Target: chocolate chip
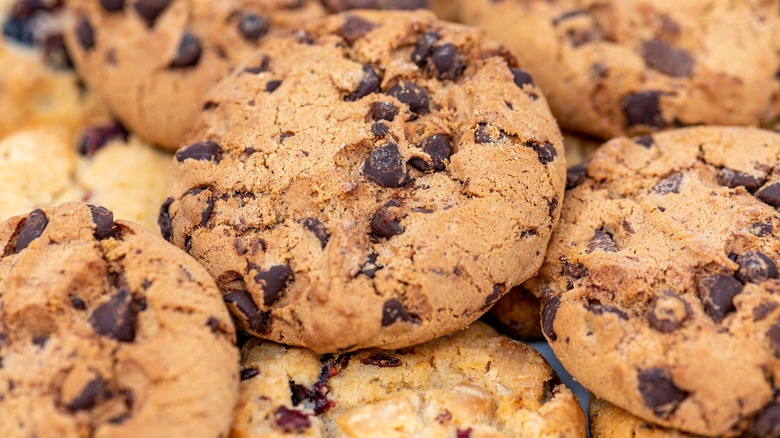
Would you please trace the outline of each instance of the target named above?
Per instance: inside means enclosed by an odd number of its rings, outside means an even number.
[[[345,39],[348,45],[352,46],[356,41],[364,36],[376,27],[376,25],[364,19],[354,15],[347,15],[344,22],[338,33],[341,37]]]
[[[395,188],[400,187],[408,183],[409,179],[404,168],[401,155],[396,144],[392,143],[388,143],[383,146],[374,149],[364,162],[362,173],[365,178],[383,187]]]
[[[780,403],[773,403],[769,405],[754,418],[750,431],[758,438],[775,438],[780,436]]]
[[[32,343],[37,346],[42,347],[43,347],[48,340],[50,338],[47,336],[34,336],[32,339]]]
[[[377,353],[367,358],[361,359],[361,363],[365,365],[375,366],[380,368],[393,367],[398,367],[402,365],[402,361],[400,359],[381,353]]]
[[[682,173],[675,173],[661,180],[654,186],[653,191],[659,194],[668,194],[670,193],[679,194],[684,176]]]
[[[507,290],[505,284],[494,284],[492,291],[486,298],[482,309],[486,309],[490,307],[501,297],[505,294]]]
[[[686,51],[673,46],[657,38],[645,42],[642,47],[642,55],[646,63],[657,70],[672,77],[686,77],[690,76],[694,65],[694,60],[690,53]]]
[[[774,351],[775,356],[780,357],[780,320],[768,330],[767,335],[771,346]]]
[[[721,274],[715,274],[702,279],[698,284],[698,291],[705,310],[716,323],[720,323],[727,315],[735,310],[733,302],[733,298],[742,291],[743,285],[736,279],[733,276]]]
[[[266,83],[265,91],[269,93],[272,93],[281,85],[282,81],[280,80],[271,80]]]
[[[371,129],[372,134],[377,138],[382,138],[388,134],[389,132],[389,128],[386,124],[377,122],[372,124]]]
[[[244,322],[249,329],[256,333],[264,333],[267,329],[267,315],[259,311],[259,309],[249,293],[245,291],[238,290],[227,293],[223,298],[228,308],[235,317]]]
[[[776,302],[766,302],[761,304],[753,309],[752,314],[754,321],[758,322],[764,319],[773,311],[779,306]]]
[[[588,163],[584,162],[572,167],[567,170],[566,179],[566,190],[570,190],[580,185],[586,179],[587,175],[587,171]]]
[[[122,125],[116,122],[105,125],[92,127],[85,130],[78,148],[79,153],[91,159],[98,150],[102,149],[106,144],[112,141],[120,141],[125,142],[128,136],[128,132]]]
[[[256,41],[268,33],[270,26],[270,21],[267,17],[263,17],[247,12],[242,12],[239,17],[238,29],[243,38],[249,41]]]
[[[124,9],[124,0],[100,0],[100,6],[107,12],[116,12]]]
[[[274,413],[274,424],[276,428],[280,429],[286,433],[298,433],[311,427],[311,422],[308,415],[301,411],[289,409],[284,406],[280,406]]]
[[[198,62],[202,53],[202,48],[198,39],[191,31],[187,30],[183,34],[176,52],[175,58],[171,62],[169,66],[171,68],[186,68],[195,66]]]
[[[542,331],[549,341],[553,342],[557,340],[557,335],[554,330],[554,323],[559,306],[561,302],[561,296],[553,296],[545,303],[541,311]]]
[[[405,231],[404,227],[400,225],[400,220],[403,215],[398,202],[392,199],[380,207],[374,215],[370,224],[372,234],[380,237],[389,238],[393,236],[401,234]]]
[[[558,26],[562,22],[574,17],[586,15],[589,15],[589,12],[587,10],[579,9],[568,11],[558,16],[551,21],[554,26]]]
[[[762,189],[755,194],[757,198],[766,203],[776,208],[780,208],[780,184],[774,183]]]
[[[370,278],[374,278],[376,271],[384,267],[377,262],[378,255],[374,253],[367,255],[367,260],[363,265],[360,272]]]
[[[778,278],[778,270],[774,261],[769,257],[761,252],[753,251],[749,251],[738,256],[736,261],[739,266],[739,269],[736,274],[737,279],[745,283],[761,283],[769,279],[773,279]]]
[[[669,417],[680,403],[687,397],[688,393],[678,388],[674,383],[669,375],[667,370],[663,368],[651,368],[638,372],[638,389],[648,407],[652,409],[656,416],[663,418]]]
[[[638,137],[634,140],[637,144],[641,145],[646,148],[650,148],[655,142],[653,137],[650,135],[643,135]]]
[[[260,374],[259,370],[256,368],[245,368],[247,369],[242,369],[240,372],[240,379],[241,381],[248,380]]]
[[[136,312],[132,304],[132,298],[128,289],[125,285],[120,285],[117,292],[107,301],[101,305],[93,312],[89,318],[90,323],[97,333],[122,342],[133,342],[135,335],[135,325],[137,317]]]
[[[185,147],[176,152],[176,157],[177,161],[182,162],[187,159],[214,161],[218,163],[220,161],[220,157],[222,150],[218,144],[212,141],[201,141]]]
[[[445,136],[439,134],[435,134],[424,139],[419,146],[422,150],[430,156],[431,160],[429,162],[419,158],[413,158],[409,160],[409,164],[413,167],[421,171],[440,171],[445,169],[445,165],[444,160],[449,159],[453,152],[450,142]]]
[[[505,133],[499,129],[494,129],[498,131],[498,135],[494,139],[491,135],[492,126],[484,122],[480,122],[475,129],[474,139],[475,137],[475,143],[479,144],[496,143],[506,137]],[[528,144],[525,146],[529,146],[532,144]]]
[[[70,296],[69,295],[69,299],[71,304],[74,309],[79,310],[85,310],[86,308],[86,304],[83,300],[78,297],[74,295]]]
[[[347,101],[354,101],[373,93],[379,91],[381,80],[374,67],[365,64],[362,69],[364,75],[356,90],[352,93],[346,95],[344,99]]]
[[[579,263],[571,263],[573,264],[565,263],[563,269],[563,275],[577,279],[583,278],[588,276],[588,270],[583,264]]]
[[[244,73],[245,72],[252,74],[258,74],[262,72],[270,71],[269,63],[270,65],[270,58],[266,55],[261,55],[258,63],[253,67],[248,67],[244,69]]]
[[[254,278],[255,282],[262,284],[264,304],[266,306],[271,306],[278,298],[283,289],[288,278],[292,273],[290,266],[286,264],[273,266],[266,271],[261,271],[256,274]]]
[[[415,113],[421,115],[429,112],[429,101],[427,93],[425,89],[414,83],[410,82],[404,82],[406,83],[396,85],[386,92],[386,94],[397,99],[401,102],[409,106],[410,110]]]
[[[398,113],[398,109],[393,103],[389,102],[375,102],[372,107],[372,113],[373,119],[377,121],[382,120],[386,120],[392,122]]]
[[[460,76],[465,68],[465,66],[455,46],[448,43],[435,48],[430,56],[429,62],[425,72],[436,77],[441,80],[450,79],[455,79]]]
[[[418,41],[411,55],[411,60],[420,67],[423,67],[433,51],[433,46],[440,37],[438,33],[434,32],[429,32],[422,35]]]
[[[753,176],[726,168],[719,170],[718,179],[719,184],[730,188],[734,188],[743,185],[748,192],[752,193],[762,186],[766,180],[766,178],[757,178]]]
[[[165,202],[161,205],[160,210],[158,217],[158,225],[159,225],[162,237],[168,241],[170,241],[173,234],[171,216],[170,218],[169,208],[172,202],[173,202],[173,198],[168,197]]]
[[[320,242],[323,249],[326,245],[329,239],[329,234],[324,224],[323,224],[318,220],[314,218],[309,217],[302,219],[299,221],[303,226],[314,234]]]
[[[399,300],[391,299],[384,303],[382,314],[382,320],[381,325],[384,327],[391,325],[398,321],[416,324],[420,323],[419,317],[413,314],[408,313]]]
[[[90,22],[87,17],[83,17],[80,21],[76,29],[76,36],[80,45],[84,50],[88,51],[95,47],[95,39],[94,30]]]
[[[618,246],[614,241],[611,235],[600,229],[596,229],[594,233],[594,237],[589,241],[585,254],[589,254],[596,250],[600,250],[604,252],[616,252],[619,250]]]
[[[34,240],[41,236],[48,224],[48,219],[45,213],[40,209],[36,209],[29,214],[17,236],[14,252],[15,254],[23,250]]]
[[[586,304],[586,309],[595,315],[602,315],[606,313],[610,313],[616,315],[620,318],[626,320],[628,319],[628,315],[624,312],[612,306],[606,305],[597,302]]]
[[[157,18],[170,4],[172,0],[138,0],[133,6],[136,11],[139,15],[146,23],[149,28],[153,27]]]
[[[656,330],[663,333],[669,333],[677,329],[690,315],[692,311],[690,305],[673,293],[669,292],[661,296],[655,298],[646,314],[650,326]]]
[[[540,145],[537,143],[531,143],[531,146],[538,156],[539,161],[544,165],[546,165],[550,162],[554,161],[557,155],[557,151],[553,145],[546,142]]]
[[[82,390],[81,393],[64,406],[69,410],[73,412],[87,410],[95,406],[102,397],[105,391],[105,387],[102,380],[99,376],[88,382]]]
[[[116,230],[112,212],[104,207],[97,207],[89,204],[89,207],[91,212],[92,220],[96,227],[94,231],[94,236],[99,240],[101,240],[112,237],[116,234]]]
[[[662,117],[659,99],[662,93],[659,91],[648,91],[644,92],[640,92],[627,95],[623,101],[623,109],[627,122],[628,126],[641,125],[645,125],[658,128],[664,127],[665,123]]]
[[[757,237],[764,237],[771,234],[773,230],[773,227],[771,223],[756,222],[749,225],[749,232]]]
[[[73,70],[73,64],[66,47],[62,35],[57,34],[55,35],[46,35],[43,41],[40,45],[43,55],[45,65],[46,65],[55,70]]]
[[[511,72],[513,76],[513,80],[516,85],[522,89],[525,85],[529,85],[534,86],[533,78],[529,73],[521,69],[517,68],[510,68],[510,72]]]

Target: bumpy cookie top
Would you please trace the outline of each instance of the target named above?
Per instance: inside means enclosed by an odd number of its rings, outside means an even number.
[[[329,352],[375,346],[397,349],[465,328],[510,288],[536,272],[556,219],[564,182],[564,163],[561,135],[538,88],[504,51],[482,44],[479,30],[439,21],[429,12],[360,12],[334,16],[309,29],[309,40],[269,39],[265,50],[240,66],[213,90],[191,139],[196,142],[178,151],[169,173],[169,200],[161,209],[162,234],[202,262],[218,282],[241,326],[251,333],[284,343]]]
[[[237,438],[254,438],[276,436],[341,437],[351,438],[400,436],[407,437],[457,437],[461,438],[500,437],[585,437],[585,418],[575,396],[562,385],[556,385],[552,370],[540,355],[529,346],[499,335],[483,323],[476,323],[468,329],[415,347],[394,351],[372,349],[351,353],[319,356],[309,350],[286,347],[266,341],[252,340],[243,349],[241,394],[232,437]]]
[[[674,126],[704,124],[757,125],[780,115],[780,106],[769,107],[772,95],[780,89],[780,81],[776,74],[780,68],[780,39],[776,35],[780,29],[780,15],[777,2],[772,0],[731,1],[725,0],[691,0],[682,2],[674,0],[554,0],[434,0],[433,9],[469,24],[485,28],[490,36],[506,44],[534,77],[549,99],[551,107],[562,128],[590,134],[606,139],[625,134],[636,135]]]
[[[307,18],[324,15],[324,9],[318,1],[304,0],[67,0],[73,16],[65,36],[73,60],[89,86],[97,91],[109,107],[127,127],[149,141],[174,150],[179,147],[186,133],[192,126],[203,103],[203,95],[243,56],[256,49],[268,33],[289,32]]]
[[[104,208],[72,202],[8,219],[0,228],[0,437],[110,437],[165,436],[212,437],[227,433],[238,393],[238,353],[233,344],[234,328],[212,279],[193,259],[133,223],[113,220],[112,213]]]
[[[760,437],[776,437],[780,431],[780,285],[777,266],[780,249],[780,166],[780,134],[756,129],[711,127],[684,129],[631,139],[618,138],[603,145],[588,164],[571,169],[560,223],[551,240],[543,268],[526,287],[543,296],[542,327],[557,356],[574,377],[595,394],[652,422],[696,433],[711,435],[734,435],[747,428]]]

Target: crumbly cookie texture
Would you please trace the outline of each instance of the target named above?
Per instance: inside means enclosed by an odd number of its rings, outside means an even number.
[[[637,135],[666,128],[701,124],[756,125],[769,122],[780,115],[780,106],[769,104],[780,88],[780,81],[775,73],[780,69],[779,42],[780,16],[776,2],[756,0],[736,2],[722,0],[658,1],[628,0],[615,1],[573,0],[550,1],[538,0],[433,0],[432,9],[465,23],[485,28],[489,36],[507,45],[537,81],[549,100],[551,108],[562,128],[606,139],[621,135]]]
[[[178,148],[200,112],[206,92],[242,58],[256,49],[268,34],[291,32],[308,19],[326,14],[324,7],[315,0],[139,0],[130,1],[66,0],[73,16],[64,36],[74,62],[90,88],[94,89],[123,124],[146,140],[172,150]]]
[[[309,350],[284,346],[266,341],[252,340],[242,350],[242,376],[240,401],[232,431],[233,438],[250,438],[291,436],[365,438],[378,437],[557,437],[585,437],[585,418],[577,399],[568,388],[556,384],[553,372],[542,356],[529,346],[499,335],[485,324],[475,323],[470,328],[425,344],[397,351],[372,349],[350,353],[320,356]]]
[[[591,397],[588,409],[589,429],[591,438],[623,438],[627,437],[638,438],[702,438],[702,435],[696,435],[669,428],[665,428],[645,421],[610,403],[598,398]],[[745,434],[745,438],[750,436]]]
[[[114,220],[110,210],[70,201],[62,205],[11,218],[0,225],[0,407],[0,437],[109,437],[164,436],[211,437],[227,435],[238,394],[239,371],[234,329],[217,288],[207,272],[187,255],[134,223]]]
[[[651,136],[613,139],[598,150],[589,163],[570,169],[561,221],[552,238],[540,274],[524,285],[543,299],[542,328],[554,351],[568,371],[591,392],[649,421],[695,433],[732,436],[746,430],[762,438],[780,435],[780,284],[778,277],[780,184],[780,134],[753,128],[702,127],[669,131]]]
[[[322,353],[369,347],[398,348],[423,342],[468,326],[512,286],[523,281],[538,270],[550,234],[557,221],[565,176],[561,135],[538,88],[504,51],[482,43],[479,30],[439,21],[430,12],[389,12],[361,11],[333,16],[309,29],[310,40],[268,39],[265,50],[248,60],[213,90],[188,146],[178,150],[169,171],[168,200],[162,207],[160,221],[163,234],[203,263],[219,284],[239,324],[250,333],[286,344],[306,346]]]

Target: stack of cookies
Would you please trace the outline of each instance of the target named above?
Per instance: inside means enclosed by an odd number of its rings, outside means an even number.
[[[520,341],[545,338],[567,371],[590,391],[590,434],[594,437],[655,436],[780,437],[780,216],[780,135],[770,131],[780,114],[780,4],[769,0],[622,1],[462,0],[3,0],[0,64],[0,170],[0,437],[180,436],[185,437],[586,437],[588,423],[579,402],[538,352]]]

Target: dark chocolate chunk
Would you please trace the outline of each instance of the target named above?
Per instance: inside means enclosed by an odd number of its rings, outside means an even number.
[[[670,193],[679,194],[682,184],[684,177],[682,173],[678,172],[671,175],[661,180],[654,186],[653,191],[659,194],[668,194]]]
[[[699,296],[702,301],[705,310],[716,323],[720,323],[729,313],[735,310],[733,302],[733,298],[742,291],[744,285],[732,276],[721,274],[715,274],[699,280],[698,287]]]
[[[392,143],[388,143],[383,146],[374,149],[364,162],[362,173],[365,178],[383,187],[395,188],[400,187],[408,183],[409,179],[404,168],[401,155],[396,144]]]
[[[659,98],[663,94],[659,91],[648,91],[644,92],[640,92],[627,95],[623,101],[623,109],[627,122],[628,126],[639,125],[645,125],[658,128],[664,127],[665,123],[662,117]]]
[[[48,224],[48,219],[44,212],[40,209],[36,209],[29,214],[17,236],[14,253],[17,253],[23,250],[34,240],[41,236]]]
[[[548,214],[552,220],[554,217],[554,215],[557,209],[558,205],[559,202],[557,197],[554,197],[553,199],[549,201],[548,206]]]
[[[216,161],[217,163],[220,161],[220,157],[222,150],[218,144],[212,141],[201,141],[185,147],[176,152],[176,157],[177,161],[182,162],[187,159]]]
[[[266,55],[261,55],[259,61],[252,67],[248,67],[244,69],[244,73],[245,72],[253,74],[258,74],[262,72],[271,71],[269,66],[270,62],[270,58]]]
[[[399,202],[392,200],[387,202],[379,208],[372,218],[370,225],[372,234],[380,237],[389,238],[393,236],[401,234],[405,231],[404,227],[400,224],[400,220],[403,216]]]
[[[771,403],[753,419],[753,423],[750,430],[757,438],[773,438],[780,437],[780,403]]]
[[[347,15],[344,22],[338,33],[341,37],[345,39],[349,46],[353,45],[356,41],[364,36],[377,26],[376,25],[364,19],[354,15]]]
[[[491,125],[480,121],[475,129],[474,139],[477,144],[497,143],[506,137],[505,133],[502,130],[498,129],[499,133],[496,138],[492,138],[491,133]],[[532,146],[532,144],[530,143],[525,146]]]
[[[356,90],[352,93],[346,95],[344,99],[347,101],[354,101],[380,90],[381,80],[374,67],[365,64],[362,69],[364,75]]]
[[[572,167],[567,170],[566,179],[566,190],[570,190],[578,186],[586,179],[587,175],[587,169],[588,163],[584,162]]]
[[[545,303],[541,311],[541,320],[543,333],[551,343],[557,340],[557,336],[554,330],[554,323],[557,311],[561,302],[561,296],[553,296]]]
[[[760,200],[776,208],[780,208],[780,184],[776,183],[775,183],[763,188],[755,194]]]
[[[455,79],[460,76],[465,68],[465,66],[455,46],[449,43],[436,47],[433,51],[430,57],[426,71],[427,73],[436,77],[441,80],[450,79]]]
[[[413,82],[405,82],[402,84],[397,84],[385,93],[388,95],[394,97],[404,104],[408,105],[411,111],[420,115],[428,113],[429,109],[429,100],[426,90]]]
[[[280,406],[274,413],[274,426],[286,433],[298,433],[311,427],[311,422],[308,414],[298,410],[289,409],[284,406]]]
[[[422,35],[418,41],[411,55],[411,60],[420,67],[423,67],[433,51],[433,46],[440,37],[438,33],[434,32],[429,32]]]
[[[370,278],[374,278],[376,271],[384,267],[377,262],[378,255],[374,253],[367,255],[367,260],[363,265],[360,272]]]
[[[69,298],[70,302],[74,309],[79,310],[85,310],[86,308],[86,304],[82,299],[77,296],[73,295],[72,294]]]
[[[206,200],[206,206],[203,210],[201,214],[201,221],[198,226],[203,228],[207,224],[213,212],[214,206],[214,198],[210,196]]]
[[[119,122],[115,122],[105,125],[92,127],[85,130],[78,148],[79,153],[89,158],[93,157],[95,153],[111,141],[117,140],[123,142],[127,140],[128,132]]]
[[[779,306],[776,302],[764,302],[759,305],[753,309],[752,314],[754,321],[758,322],[764,319],[773,311]]]
[[[105,387],[102,380],[99,376],[88,382],[82,390],[81,393],[64,406],[69,410],[74,412],[77,411],[88,410],[95,406],[102,397],[105,391]]]
[[[673,293],[669,292],[655,298],[646,314],[649,323],[652,328],[663,333],[669,333],[677,329],[690,315],[692,311],[689,304]]]
[[[563,269],[563,275],[577,279],[583,278],[588,276],[588,270],[583,264],[579,263],[571,263],[573,264],[565,263]]]
[[[169,208],[174,199],[169,197],[165,202],[161,205],[160,210],[158,217],[158,225],[159,225],[162,237],[168,241],[170,241],[173,234],[171,216],[170,218]]]
[[[278,298],[283,289],[288,278],[292,273],[290,266],[286,264],[273,266],[266,271],[261,271],[256,274],[254,278],[255,282],[263,285],[263,298],[265,306],[271,306]]]
[[[91,211],[92,220],[96,227],[94,233],[95,238],[99,240],[114,237],[116,233],[116,230],[112,212],[104,207],[97,207],[92,205],[88,205]]]
[[[759,178],[743,173],[731,170],[732,169],[724,168],[719,171],[718,180],[719,184],[730,188],[734,188],[743,185],[748,192],[752,193],[762,186],[766,180],[766,178]]]
[[[372,124],[371,129],[372,134],[377,138],[382,138],[388,134],[389,132],[389,128],[386,124],[377,122],[376,122]]]
[[[138,0],[133,6],[136,11],[139,15],[146,23],[149,28],[153,27],[158,17],[170,4],[172,0]]]
[[[28,46],[33,46],[35,43],[35,35],[31,25],[32,21],[29,17],[25,18],[8,15],[3,23],[2,34],[6,39]]]
[[[548,164],[550,162],[554,161],[557,156],[557,151],[552,144],[546,142],[540,145],[537,143],[531,143],[530,145],[537,154],[540,162],[544,165]]]
[[[657,70],[672,77],[686,77],[690,76],[694,66],[694,60],[690,53],[686,51],[673,46],[659,39],[655,38],[644,43],[642,47],[642,55],[646,63]]]
[[[771,234],[773,229],[772,224],[765,222],[755,222],[749,225],[748,231],[753,235],[757,237],[765,237]]]
[[[202,48],[199,40],[196,35],[187,29],[182,36],[174,58],[169,65],[170,68],[187,68],[195,66],[198,62],[202,53]]]
[[[615,252],[619,251],[619,247],[613,239],[611,235],[600,229],[596,229],[594,233],[594,237],[590,240],[587,246],[585,253],[589,254],[596,250],[600,250],[604,252]]]
[[[780,321],[778,321],[768,330],[767,335],[768,339],[776,357],[780,357]]]
[[[393,103],[389,102],[383,102],[375,102],[372,107],[372,114],[373,118],[377,121],[382,120],[386,120],[392,122],[398,113],[398,109]]]
[[[422,148],[424,152],[428,154],[431,158],[430,162],[424,160],[419,158],[413,158],[409,160],[409,164],[413,167],[421,171],[440,171],[445,169],[445,165],[444,160],[449,159],[453,152],[450,142],[445,136],[439,134],[435,134],[425,139],[417,146]]]
[[[365,365],[369,365],[378,367],[382,368],[389,367],[398,367],[402,365],[402,361],[400,359],[381,353],[377,353],[367,358],[361,359],[361,363]]]
[[[248,12],[242,12],[239,17],[238,29],[242,37],[248,41],[256,41],[268,33],[270,26],[270,20],[266,17],[259,16]]]
[[[132,303],[132,297],[126,285],[120,285],[116,293],[107,301],[101,305],[93,312],[89,318],[90,323],[97,333],[122,342],[132,342],[135,337],[135,325],[137,317],[137,313]]]
[[[271,80],[266,83],[265,91],[271,93],[272,93],[281,85],[282,81],[280,80]]]
[[[43,347],[48,340],[50,338],[49,337],[45,335],[43,336],[34,336],[32,339],[32,343],[37,346],[42,347]]]
[[[420,324],[420,320],[418,316],[411,314],[405,309],[400,301],[393,299],[385,301],[382,312],[382,320],[381,325],[384,327],[391,325],[398,321],[416,324]]]
[[[516,85],[522,89],[524,85],[529,85],[534,86],[533,78],[529,73],[524,70],[517,68],[509,68],[513,76],[513,80]]]
[[[626,320],[628,319],[628,315],[624,312],[612,306],[602,304],[597,302],[593,302],[586,305],[586,309],[595,315],[602,315],[606,313],[610,313],[616,315],[620,318]]]
[[[676,386],[669,375],[667,370],[663,368],[651,368],[638,372],[638,389],[648,407],[652,409],[656,416],[663,418],[669,417],[680,403],[687,397],[688,393],[682,390]]]
[[[650,148],[655,142],[653,136],[649,135],[644,135],[637,137],[634,141],[638,144],[643,146],[646,148]]]
[[[245,291],[238,290],[227,293],[223,298],[228,308],[235,317],[245,321],[246,326],[254,332],[259,333],[264,333],[267,328],[267,315],[259,311],[259,309],[249,293]]]
[[[83,17],[76,28],[76,36],[78,40],[79,44],[84,50],[88,51],[95,47],[95,37],[94,30],[90,22],[87,17]]]
[[[778,270],[774,261],[769,257],[761,252],[753,251],[749,251],[738,256],[736,261],[739,266],[739,269],[736,274],[737,279],[745,283],[761,283],[769,279],[773,279],[778,278]]]
[[[241,381],[248,380],[260,374],[259,370],[256,368],[245,368],[247,369],[242,369],[240,372],[240,379]]]
[[[329,239],[329,234],[326,229],[325,225],[318,220],[314,218],[309,217],[302,219],[299,221],[303,226],[314,234],[320,242],[323,249],[326,245]]]
[[[100,0],[100,4],[103,9],[107,12],[116,12],[124,9],[124,0]]]

